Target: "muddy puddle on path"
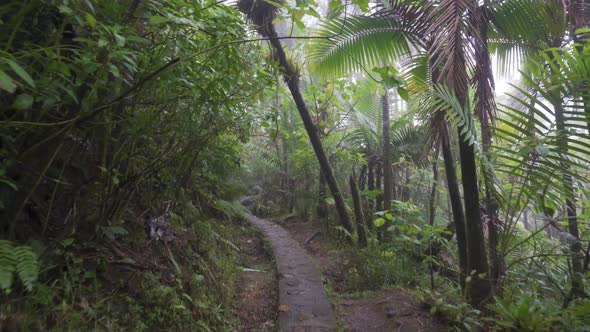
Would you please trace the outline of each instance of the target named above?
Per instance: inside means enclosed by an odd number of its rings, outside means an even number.
[[[235,312],[241,323],[241,327],[238,331],[248,332],[255,331],[276,331],[277,301],[277,285],[276,274],[271,255],[265,247],[261,234],[250,229],[251,226],[246,226],[243,236],[239,239],[237,244],[240,250],[241,259],[240,266],[236,279],[235,302],[236,303]]]
[[[320,226],[310,222],[290,222],[282,225],[293,238],[302,245],[328,280],[333,290],[332,299],[339,322],[339,328],[345,331],[357,332],[374,331],[437,332],[448,331],[448,327],[430,315],[428,311],[419,304],[410,292],[399,289],[389,289],[363,293],[363,296],[353,296],[346,293],[346,259],[341,252],[329,250],[321,233],[310,240],[310,237],[320,230]]]

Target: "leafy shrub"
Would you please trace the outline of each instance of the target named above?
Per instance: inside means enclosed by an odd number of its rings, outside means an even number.
[[[540,332],[551,331],[556,324],[560,320],[556,315],[559,308],[552,307],[550,303],[542,303],[539,299],[527,294],[517,297],[508,291],[503,298],[496,297],[494,304],[488,306],[489,309],[495,313],[495,316],[489,319],[494,323],[496,330],[507,331]]]
[[[442,278],[438,278],[436,291],[429,290],[424,289],[418,293],[421,302],[430,307],[430,313],[433,315],[438,315],[449,323],[449,330],[456,331],[474,331],[481,330],[483,326],[481,318],[481,311],[475,309],[468,304],[463,296],[460,292],[458,286],[454,283]]]
[[[404,254],[399,254],[393,251],[384,249],[383,247],[374,244],[351,255],[350,264],[347,274],[347,285],[349,289],[354,291],[375,290],[387,286],[395,285],[408,286],[416,285],[417,277],[425,272],[420,265]]]

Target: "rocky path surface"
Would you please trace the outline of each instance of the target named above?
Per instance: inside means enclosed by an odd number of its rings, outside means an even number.
[[[335,331],[337,323],[324,287],[321,274],[315,267],[303,248],[295,241],[285,229],[275,223],[247,214],[246,219],[261,230],[271,243],[277,267],[279,288],[279,306],[278,329],[282,332],[306,332]]]

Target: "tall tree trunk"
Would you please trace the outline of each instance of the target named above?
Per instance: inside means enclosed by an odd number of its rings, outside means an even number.
[[[435,63],[442,63],[440,79],[455,95],[459,104],[463,107],[468,105],[469,97],[468,92],[469,76],[466,55],[470,43],[468,34],[473,23],[465,18],[474,19],[474,10],[477,6],[477,1],[448,0],[444,6],[438,6],[434,26],[436,30],[430,30],[434,35],[434,40],[431,49],[432,58],[436,58]],[[468,269],[470,276],[470,282],[466,285],[467,296],[472,305],[479,307],[490,298],[491,284],[489,280],[489,269],[481,220],[479,201],[479,195],[475,154],[474,147],[465,140],[463,133],[472,134],[469,130],[470,123],[466,122],[457,127],[463,189],[465,214],[465,228],[467,241]]]
[[[471,281],[467,286],[467,294],[472,305],[479,307],[490,298],[491,284],[489,278],[489,268],[485,245],[485,240],[483,232],[479,201],[479,195],[474,147],[466,142],[462,134],[463,126],[459,126],[458,130],[462,180],[463,186],[464,199],[466,223],[467,245],[468,261],[469,273],[474,272],[471,276]]]
[[[358,236],[358,243],[360,247],[367,247],[367,237],[366,233],[364,216],[361,201],[358,187],[356,182],[354,169],[352,174],[349,178],[350,188],[352,196],[354,210],[356,223],[356,227]]]
[[[334,199],[341,226],[353,235],[354,231],[347,211],[345,202],[322,144],[318,130],[304,101],[299,86],[298,74],[288,60],[280,40],[277,35],[275,27],[272,23],[268,23],[265,27],[265,31],[270,40],[271,45],[274,47],[283,76],[292,95],[309,138],[321,168],[324,174],[329,189]]]
[[[459,255],[460,277],[460,284],[462,289],[465,290],[465,277],[468,272],[467,245],[466,227],[465,216],[460,191],[456,168],[449,135],[448,127],[445,125],[443,130],[446,131],[440,136],[442,137],[441,148],[443,154],[443,158],[445,166],[445,173],[447,180],[448,193],[455,227]]]
[[[383,136],[383,159],[382,157],[383,165],[383,210],[391,210],[392,181],[391,157],[390,126],[390,113],[387,87],[381,98],[382,108]]]
[[[378,161],[376,162],[375,163],[375,189],[381,191],[382,191],[381,181],[382,179],[382,167],[381,163]],[[381,193],[377,195],[376,200],[376,211],[383,211],[383,194]]]
[[[474,14],[477,18],[477,23],[479,26],[479,34],[474,37],[475,43],[476,70],[474,75],[476,80],[475,107],[475,113],[479,116],[481,128],[483,151],[484,155],[488,158],[492,139],[491,124],[496,107],[493,94],[494,82],[490,56],[488,46],[488,27],[489,17],[485,4],[477,8]],[[485,194],[485,201],[488,229],[488,244],[490,259],[490,277],[492,284],[494,293],[500,291],[499,282],[504,270],[504,262],[503,257],[498,252],[499,239],[498,234],[498,229],[500,225],[500,221],[498,217],[498,204],[492,192],[494,176],[493,170],[484,167],[485,176],[484,174]]]
[[[490,299],[491,291],[491,287],[488,262],[481,216],[477,174],[476,157],[474,147],[466,140],[465,135],[469,135],[468,122],[458,127],[457,130],[463,190],[463,197],[465,212],[465,226],[467,242],[468,268],[468,272],[470,275],[470,282],[466,284],[467,296],[473,306],[478,307]],[[460,105],[468,105],[468,92],[467,81],[460,80],[446,83],[453,87],[453,89]],[[465,65],[458,67],[458,69],[465,70]]]
[[[572,35],[575,42],[580,45],[576,47],[581,54],[588,41],[590,35],[587,31],[580,33],[576,33],[576,29],[587,28],[590,24],[590,1],[586,0],[570,0],[570,8],[567,9],[570,16],[572,28]],[[572,249],[572,264],[574,275],[572,279],[572,297],[581,296],[584,292],[584,286],[582,282],[582,276],[587,266],[588,256],[584,259],[585,263],[582,263],[582,250],[581,244]],[[569,233],[579,239],[579,234],[576,209],[575,189],[573,187],[571,176],[563,175],[569,192],[566,201]],[[559,116],[556,108],[556,123],[558,132],[562,132],[564,134],[559,136],[567,148],[567,139],[566,124],[563,117],[563,110],[560,108]],[[583,110],[587,120],[590,120],[590,98],[587,93],[582,93]],[[590,138],[590,121],[587,122],[587,133]],[[588,92],[588,85],[580,91]],[[570,167],[565,165],[563,167]]]

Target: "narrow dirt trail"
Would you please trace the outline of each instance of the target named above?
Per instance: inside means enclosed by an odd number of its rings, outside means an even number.
[[[315,267],[303,248],[291,236],[288,231],[275,223],[250,215],[246,215],[246,219],[262,231],[271,243],[277,267],[279,288],[279,305],[278,330],[282,332],[298,332],[335,331],[337,323],[324,287],[321,274]]]

